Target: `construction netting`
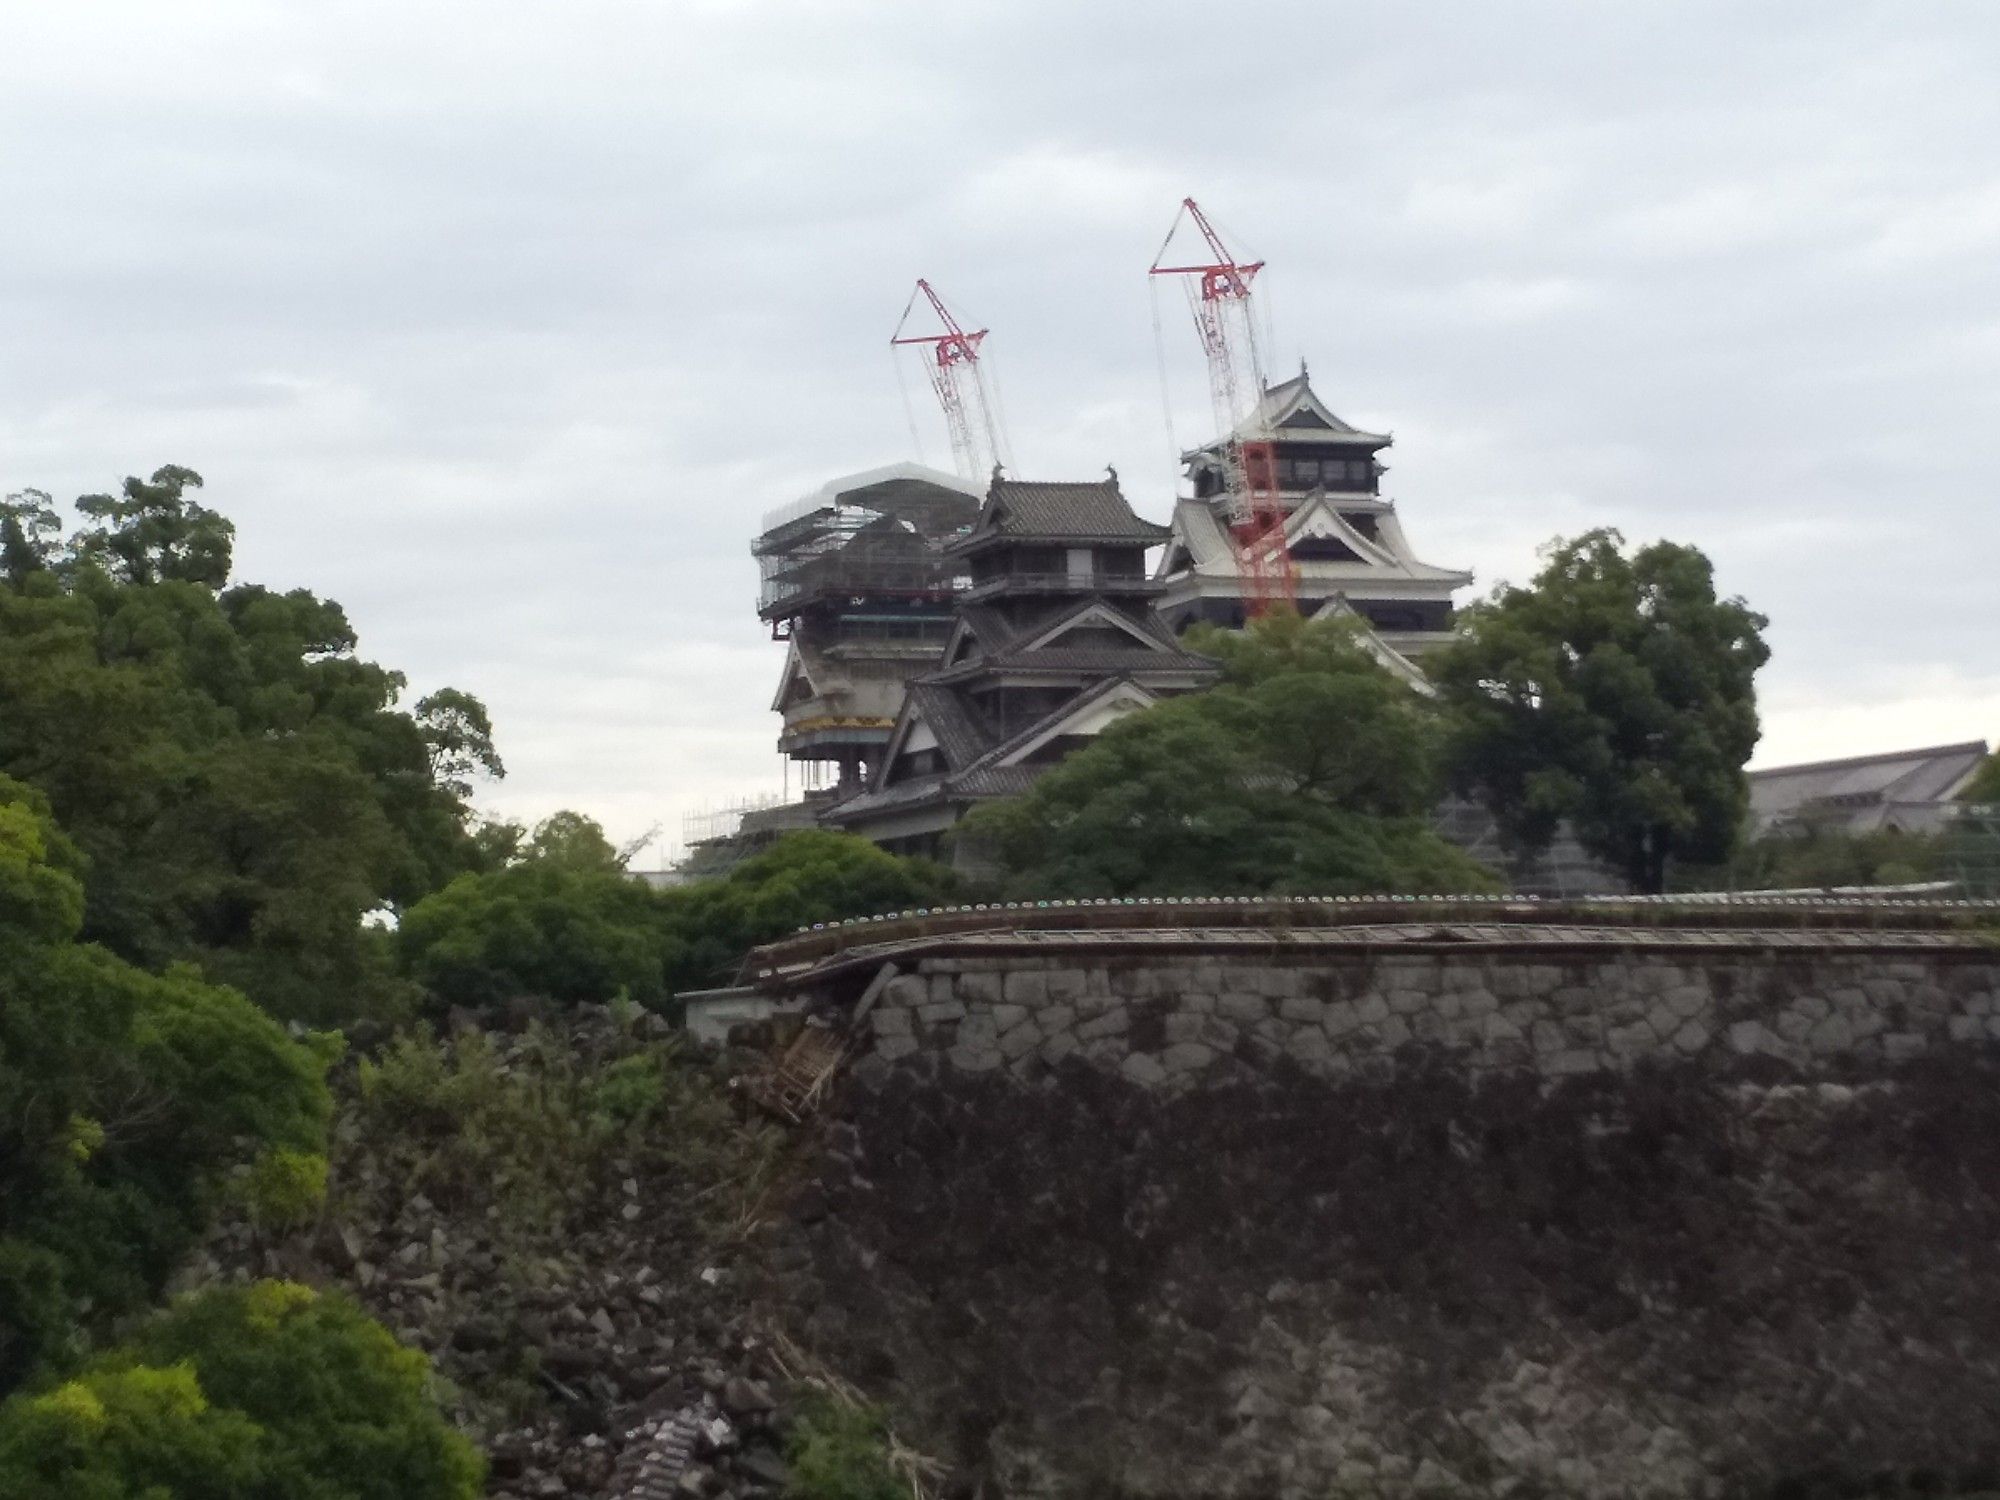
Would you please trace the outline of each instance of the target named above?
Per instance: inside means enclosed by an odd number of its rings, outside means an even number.
[[[777,513],[751,547],[760,569],[759,614],[769,620],[792,615],[824,599],[861,597],[947,600],[969,584],[961,564],[944,553],[949,542],[971,528],[979,504],[964,493],[916,479],[895,479],[851,490],[834,500]]]

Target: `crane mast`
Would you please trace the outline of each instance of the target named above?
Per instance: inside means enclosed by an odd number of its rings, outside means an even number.
[[[982,480],[1005,455],[985,383],[979,347],[990,330],[966,331],[928,281],[920,278],[891,339],[892,348],[915,347],[924,350],[924,370],[943,412],[958,472],[967,479]],[[928,334],[906,334],[913,313],[917,311],[919,297],[927,303],[942,331]]]
[[[1236,547],[1248,615],[1258,618],[1280,605],[1296,606],[1296,582],[1286,531],[1286,509],[1279,491],[1275,443],[1264,404],[1265,382],[1255,323],[1252,284],[1265,262],[1238,262],[1195,200],[1186,197],[1148,274],[1181,278],[1207,362],[1212,405],[1222,447],[1228,525]],[[1168,252],[1184,221],[1192,222],[1201,237],[1206,259],[1186,264],[1166,264]]]

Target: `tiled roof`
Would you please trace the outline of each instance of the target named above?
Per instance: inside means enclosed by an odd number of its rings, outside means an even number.
[[[989,748],[990,740],[973,713],[950,688],[931,680],[912,683],[907,691],[913,710],[920,715],[935,737],[949,767],[954,771],[964,769],[974,762]]]
[[[1012,649],[963,663],[936,675],[935,682],[958,682],[996,668],[1024,671],[1045,671],[1125,675],[1159,672],[1220,671],[1214,660],[1176,649],[1149,649],[1134,642],[1129,649],[1055,646],[1033,649]]]
[[[1140,519],[1131,509],[1114,476],[1098,482],[1039,482],[996,478],[991,485],[985,507],[965,546],[993,537],[1079,541],[1129,542],[1150,545],[1165,540],[1169,529]]]
[[[824,821],[839,824],[851,822],[875,813],[943,799],[946,787],[946,777],[932,776],[882,789],[863,792],[840,803],[823,815]]]
[[[954,792],[973,797],[1001,797],[1021,795],[1027,791],[1045,768],[1028,766],[1000,767],[987,766],[974,769],[950,780],[951,787]]]

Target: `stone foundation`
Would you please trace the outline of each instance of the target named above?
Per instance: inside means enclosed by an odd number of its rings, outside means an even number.
[[[1788,1496],[1971,1492],[2000,1476],[2000,962],[1971,942],[1933,951],[1763,951],[1739,934],[1709,951],[1679,939],[1650,951],[1483,950],[1068,954],[903,953],[905,972],[873,988],[858,1059],[829,1110],[825,1164],[801,1199],[782,1259],[791,1324],[837,1366],[895,1405],[908,1430],[988,1497]]]

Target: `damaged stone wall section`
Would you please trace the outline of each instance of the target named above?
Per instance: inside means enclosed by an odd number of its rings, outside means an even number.
[[[861,1023],[859,1077],[879,1081],[890,1066],[911,1058],[967,1075],[1000,1072],[1033,1081],[1072,1058],[1150,1090],[1172,1093],[1250,1079],[1284,1060],[1321,1079],[1344,1079],[1413,1047],[1446,1052],[1477,1073],[1524,1071],[1550,1081],[1599,1071],[1628,1072],[1645,1060],[1714,1062],[1772,1073],[1836,1073],[1923,1058],[1959,1044],[2000,1039],[2000,958],[1974,949],[1919,955],[1816,953],[1559,957],[1531,950],[1500,950],[1474,955],[1322,953],[1292,964],[1224,957],[1072,959],[933,957],[886,981]]]

